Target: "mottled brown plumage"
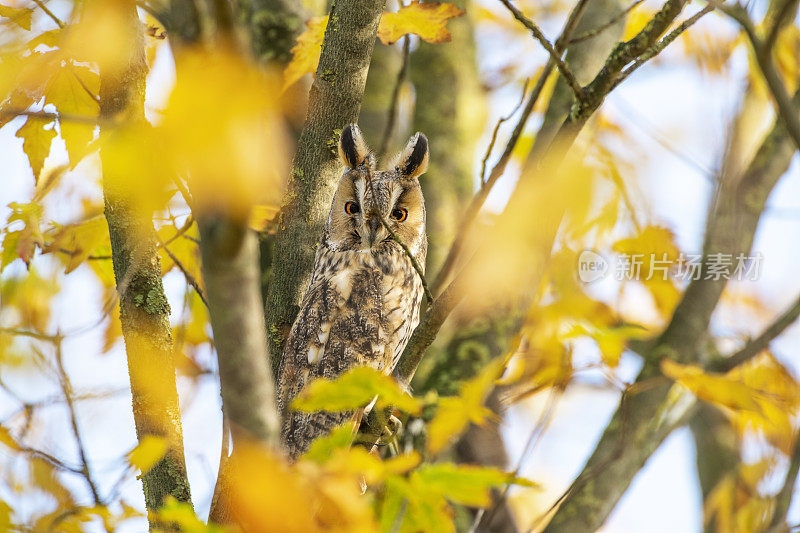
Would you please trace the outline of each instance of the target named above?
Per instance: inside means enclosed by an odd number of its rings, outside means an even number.
[[[314,269],[298,315],[286,342],[279,372],[278,403],[283,415],[282,439],[291,457],[295,458],[305,451],[312,440],[352,417],[353,413],[305,413],[292,411],[289,407],[291,401],[309,381],[319,377],[334,378],[356,366],[370,366],[388,374],[392,371],[419,320],[420,303],[423,294],[422,283],[410,259],[381,223],[378,213],[408,248],[419,264],[424,266],[427,246],[424,201],[418,179],[428,164],[428,143],[424,135],[416,133],[386,171],[378,171],[356,125],[347,125],[340,136],[339,153],[346,169],[339,183],[316,255]]]

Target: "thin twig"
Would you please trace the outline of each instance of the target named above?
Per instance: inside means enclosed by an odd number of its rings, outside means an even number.
[[[778,109],[778,115],[785,126],[787,131],[796,145],[800,150],[800,119],[778,71],[775,66],[772,56],[772,49],[767,47],[757,35],[755,25],[741,5],[731,6],[723,6],[717,2],[712,3],[739,23],[750,41],[763,76],[769,88]]]
[[[636,0],[624,10],[613,17],[605,23],[597,27],[587,31],[569,40],[569,45],[575,44],[592,38],[598,35],[624,18],[634,9],[645,0]]]
[[[767,17],[771,19],[770,29],[764,41],[764,46],[770,51],[774,46],[781,30],[786,24],[794,18],[793,15],[798,9],[798,0],[784,0],[775,13],[771,18],[769,12]]]
[[[766,530],[767,533],[777,533],[781,531],[785,531],[787,515],[794,493],[794,489],[800,468],[800,441],[795,435],[795,440],[794,449],[790,459],[790,464],[783,485],[775,497],[775,506],[769,526]]]
[[[400,91],[402,85],[406,77],[408,69],[410,53],[410,40],[408,34],[404,38],[402,49],[402,64],[397,76],[393,90],[389,109],[387,113],[387,120],[378,152],[378,160],[382,160],[386,153],[393,131],[397,115],[397,109]]]
[[[624,70],[614,82],[611,87],[611,91],[628,77],[632,73],[645,63],[657,55],[662,51],[680,35],[698,21],[702,17],[715,9],[716,4],[709,4],[694,15],[687,19],[671,32],[642,54],[629,66]]]
[[[430,305],[433,301],[433,297],[428,287],[424,272],[416,259],[410,250],[394,231],[390,227],[378,209],[374,211],[383,226],[387,231],[395,242],[399,244],[411,262],[413,267],[418,275],[420,279],[427,302]],[[374,188],[371,171],[367,164],[367,179],[373,198],[377,198]]]
[[[460,229],[449,249],[448,253],[433,282],[433,292],[437,294],[450,277],[473,225],[485,201],[496,182],[502,176],[516,146],[550,75],[555,67],[554,57],[550,56],[530,94],[523,110],[512,133],[507,142],[504,150],[480,188],[473,197],[461,218]],[[588,4],[588,0],[581,0],[570,13],[559,38],[555,41],[555,48],[560,54],[564,45],[568,40]]]
[[[195,278],[181,262],[158,236],[157,237],[161,248],[175,264],[183,274],[186,280],[194,289],[207,309],[209,306],[199,282]]]
[[[528,85],[531,79],[527,77],[523,84],[523,89],[518,102],[506,116],[502,116],[497,122],[493,130],[491,138],[481,162],[481,170],[479,175],[480,179],[481,187],[483,187],[486,181],[485,174],[487,162],[493,150],[497,137],[501,125],[511,119],[511,118],[520,108],[525,100]]]
[[[3,334],[15,336],[22,336],[36,339],[45,341],[54,342],[55,337],[53,335],[45,334],[33,331],[12,328],[8,328],[0,327],[0,334]]]
[[[558,51],[553,47],[533,20],[529,19],[508,0],[500,0],[503,5],[511,12],[515,19],[524,25],[540,43],[550,55],[559,71],[563,76],[575,95],[576,99],[579,101],[584,101],[584,93],[582,87],[564,61],[561,57],[562,51]]]
[[[72,122],[84,124],[94,125],[100,123],[100,118],[96,116],[65,114],[60,112],[56,113],[43,111],[34,111],[14,109],[4,109],[0,111],[0,117],[6,118],[11,117],[24,116],[48,120],[56,120],[60,122]]]
[[[45,4],[42,0],[33,0],[39,7],[44,12],[57,24],[60,29],[64,29],[66,27],[65,23],[58,18]]]
[[[732,369],[749,360],[760,353],[769,346],[769,344],[800,317],[800,295],[788,308],[787,308],[757,337],[749,342],[741,349],[735,353],[725,358],[716,360],[707,366],[710,371],[727,371]]]
[[[540,441],[543,434],[550,421],[555,410],[555,406],[563,391],[557,388],[553,388],[550,393],[546,406],[533,428],[524,446],[521,454],[513,471],[512,478],[518,477],[524,462]],[[506,499],[512,483],[507,481],[500,495],[493,504],[484,522],[488,528],[491,524],[493,519],[497,511],[504,503]],[[470,529],[470,533],[475,533],[482,519],[483,512],[477,513]]]
[[[96,505],[105,505],[99,494],[97,487],[92,477],[90,469],[85,445],[79,428],[76,411],[73,400],[73,390],[71,382],[63,364],[62,341],[63,337],[58,333],[56,336],[57,341],[54,343],[56,367],[59,377],[59,381],[68,409],[70,417],[70,422],[73,434],[78,450],[81,463],[81,472],[86,482],[89,487]]]

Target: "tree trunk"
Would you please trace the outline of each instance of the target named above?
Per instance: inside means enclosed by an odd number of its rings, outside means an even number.
[[[385,0],[340,0],[332,5],[316,76],[310,90],[308,118],[301,134],[284,204],[279,218],[266,306],[269,352],[273,371],[276,376],[286,337],[298,312],[300,299],[308,281],[316,248],[342,168],[336,155],[339,134],[344,125],[357,120],[365,85],[370,58],[376,37],[378,24]]]
[[[143,213],[131,202],[129,192],[137,182],[124,165],[109,157],[103,157],[101,149],[106,217],[110,233],[113,264],[120,304],[120,316],[126,349],[133,401],[133,410],[138,440],[151,435],[166,439],[169,444],[168,454],[142,477],[146,504],[149,511],[158,510],[167,496],[190,503],[190,490],[186,474],[179,402],[177,392],[168,302],[164,293],[151,213]],[[130,56],[125,67],[119,70],[101,72],[100,99],[101,118],[109,120],[120,115],[131,121],[143,121],[146,68],[143,39],[135,4],[131,1],[124,1],[130,24],[126,41],[131,43]],[[118,133],[111,128],[101,133],[101,141],[105,143]]]

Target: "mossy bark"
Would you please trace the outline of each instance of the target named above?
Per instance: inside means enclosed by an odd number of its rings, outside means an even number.
[[[385,0],[340,0],[332,4],[316,76],[310,90],[307,120],[300,137],[284,203],[279,217],[266,305],[270,360],[276,375],[285,340],[298,311],[300,298],[308,282],[316,248],[342,167],[336,155],[339,134],[344,125],[357,120],[378,25]]]
[[[170,310],[163,287],[152,214],[143,212],[131,202],[129,191],[137,182],[124,165],[104,155],[101,148],[105,213],[110,233],[113,265],[119,297],[121,326],[126,348],[136,430],[139,440],[151,435],[166,439],[170,449],[163,459],[142,476],[146,504],[149,511],[156,511],[169,495],[180,501],[190,502],[190,491],[186,474],[180,414],[169,315]],[[130,56],[121,69],[101,71],[100,98],[100,112],[103,119],[121,118],[128,121],[143,121],[146,68],[143,39],[134,1],[124,1],[130,23],[127,41],[131,43]],[[119,132],[111,129],[101,132],[101,142],[105,142]]]

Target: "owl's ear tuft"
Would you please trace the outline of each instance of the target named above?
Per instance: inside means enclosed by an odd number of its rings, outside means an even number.
[[[338,151],[341,160],[344,165],[350,168],[355,168],[364,162],[369,156],[369,150],[359,128],[356,124],[348,124],[343,129],[339,139]]]
[[[429,149],[427,137],[422,132],[416,132],[409,140],[405,148],[397,157],[394,166],[405,178],[415,178],[424,173],[427,169],[429,158]]]

